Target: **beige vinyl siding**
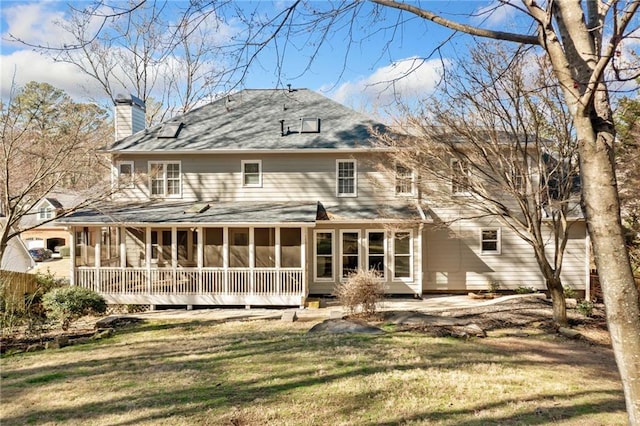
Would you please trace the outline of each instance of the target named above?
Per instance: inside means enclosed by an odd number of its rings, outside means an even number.
[[[425,272],[424,291],[475,291],[488,289],[491,281],[499,282],[501,289],[515,289],[522,286],[543,290],[546,286],[530,245],[496,219],[484,221],[457,221],[447,229],[432,226],[425,230],[425,243],[424,266]],[[566,247],[562,274],[563,284],[581,290],[585,289],[586,265],[585,227],[583,222],[574,222],[570,229],[570,239]],[[482,254],[480,247],[480,232],[481,228],[499,228],[501,232],[501,254]],[[549,237],[549,245],[553,244],[553,240]],[[552,249],[548,255],[552,256]]]
[[[116,107],[114,112],[115,132],[115,139],[116,141],[145,129],[146,125],[145,120],[145,111],[136,106],[126,105],[120,107]]]
[[[182,200],[211,200],[223,202],[236,201],[330,201],[340,199],[336,195],[336,159],[357,159],[357,197],[340,201],[370,204],[395,199],[393,179],[375,169],[374,162],[377,157],[371,154],[364,153],[356,155],[333,153],[324,154],[249,154],[245,155],[231,154],[200,154],[175,156],[163,155],[135,155],[119,156],[116,161],[134,161],[136,184],[133,189],[123,189],[118,199],[145,199],[149,198],[148,179],[148,162],[153,161],[181,161],[182,184]],[[242,184],[242,160],[260,160],[262,167],[262,185],[258,187],[247,187]]]

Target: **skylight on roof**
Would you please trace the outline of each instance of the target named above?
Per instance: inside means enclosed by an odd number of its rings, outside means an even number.
[[[158,134],[158,138],[176,138],[181,128],[183,123],[180,122],[176,123],[167,123],[162,126]]]
[[[320,119],[318,118],[301,118],[301,124],[300,133],[319,133],[320,131]]]

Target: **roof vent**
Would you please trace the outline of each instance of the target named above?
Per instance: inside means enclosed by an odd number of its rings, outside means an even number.
[[[193,213],[197,214],[202,213],[209,209],[210,205],[206,203],[197,203],[190,206],[183,212],[184,214]]]
[[[182,127],[184,123],[180,122],[175,123],[165,123],[160,129],[158,134],[158,138],[176,138]]]
[[[301,122],[300,133],[320,133],[320,118],[300,118]]]

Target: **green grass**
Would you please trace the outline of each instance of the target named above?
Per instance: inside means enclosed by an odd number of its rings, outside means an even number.
[[[479,426],[488,424],[529,425],[555,424],[588,426],[626,424],[624,401],[612,354],[608,349],[548,338],[488,338],[469,341],[426,337],[417,333],[401,332],[378,335],[326,335],[306,334],[311,322],[250,321],[246,322],[183,322],[142,324],[119,331],[115,337],[95,344],[6,357],[2,359],[2,397],[1,424],[160,425],[374,425],[414,424]]]

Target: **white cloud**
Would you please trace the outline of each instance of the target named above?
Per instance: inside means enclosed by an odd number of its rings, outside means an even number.
[[[1,76],[2,98],[6,100],[14,80],[17,86],[22,86],[30,81],[46,82],[65,91],[76,100],[84,100],[92,98],[99,99],[105,97],[96,82],[90,79],[73,65],[68,63],[56,62],[46,56],[30,50],[19,50],[7,55],[2,55]]]
[[[6,22],[6,29],[2,36],[3,44],[16,48],[23,45],[10,40],[18,39],[32,45],[59,46],[71,40],[68,34],[58,25],[65,20],[65,13],[60,10],[56,10],[55,7],[59,7],[61,3],[57,2],[42,2],[40,3],[18,4],[13,4],[8,7],[5,5],[2,9],[3,20]]]
[[[377,69],[370,75],[354,81],[348,81],[342,84],[329,95],[339,103],[355,106],[382,107],[395,104],[397,100],[405,102],[424,97],[432,93],[440,81],[443,71],[443,65],[448,67],[448,61],[434,60],[425,60],[415,57],[410,57]]]
[[[510,2],[498,1],[492,1],[489,5],[476,9],[474,12],[472,21],[477,24],[481,23],[485,26],[492,27],[497,27],[512,23],[517,11],[515,7],[505,4]]]

